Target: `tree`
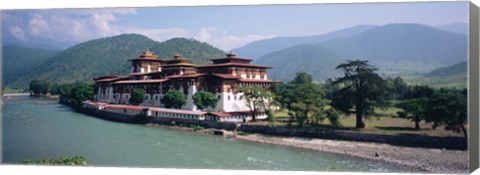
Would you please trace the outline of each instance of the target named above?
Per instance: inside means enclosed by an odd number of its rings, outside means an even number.
[[[32,80],[29,85],[30,95],[33,96],[41,96],[46,95],[49,91],[50,86],[51,86],[49,82],[41,80]]]
[[[354,109],[356,116],[356,128],[365,128],[365,124],[363,121],[364,115],[368,115],[373,114],[376,106],[384,106],[385,102],[384,98],[385,92],[385,82],[375,71],[378,69],[368,64],[368,61],[354,60],[339,65],[335,68],[343,70],[344,76],[337,79],[335,83],[343,87],[340,90],[336,92],[332,99],[331,106],[347,114],[351,113],[350,109]]]
[[[396,77],[393,81],[393,83],[395,91],[395,98],[393,99],[397,99],[403,97],[406,92],[408,91],[408,87],[404,80],[400,77]]]
[[[167,109],[168,108],[175,108],[179,109],[184,105],[186,104],[187,97],[181,92],[178,90],[171,90],[167,92],[161,101]]]
[[[257,86],[244,86],[239,88],[237,92],[242,93],[245,100],[246,100],[246,104],[249,109],[250,113],[252,117],[252,121],[256,121],[256,114],[261,106],[265,104],[266,97],[268,92],[261,87]]]
[[[140,88],[136,88],[132,90],[130,100],[129,98],[129,103],[133,104],[134,105],[138,105],[142,103],[144,101],[145,97],[145,90]]]
[[[441,125],[445,125],[445,130],[451,130],[458,133],[463,132],[465,138],[467,138],[467,131],[465,127],[467,123],[467,96],[466,89],[460,92],[456,91],[450,91],[440,90],[433,95],[428,102],[425,114],[426,114],[426,122],[433,122],[433,129]]]
[[[193,100],[195,105],[201,110],[202,110],[209,107],[214,108],[215,108],[218,102],[218,98],[216,98],[215,94],[205,91],[197,91],[193,96]]]
[[[60,96],[60,103],[66,104],[76,108],[80,108],[83,101],[92,99],[94,94],[93,85],[78,81],[76,83],[70,84],[58,85],[61,87],[58,87],[58,92]]]
[[[294,80],[291,81],[292,84],[308,84],[312,83],[312,76],[310,74],[303,72],[298,72],[295,77]]]
[[[311,75],[301,72],[290,82],[279,89],[280,95],[277,99],[281,103],[282,107],[289,109],[289,114],[291,118],[290,122],[296,121],[300,127],[304,125],[304,123],[308,123],[310,118],[314,118],[313,123],[316,124],[323,119],[322,111],[325,104],[324,98],[325,94],[321,86],[312,82]]]
[[[417,85],[413,86],[409,86],[404,94],[404,99],[409,99],[426,97],[429,98],[433,95],[435,90],[432,88],[428,86],[424,85]]]
[[[425,110],[428,100],[427,98],[418,98],[416,99],[412,99],[406,100],[398,104],[397,107],[401,108],[404,111],[398,111],[397,114],[399,117],[404,118],[410,119],[415,122],[415,129],[420,129],[420,124],[419,126],[420,121],[424,119],[424,116]]]

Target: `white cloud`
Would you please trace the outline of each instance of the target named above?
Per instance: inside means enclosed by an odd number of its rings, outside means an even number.
[[[172,38],[181,37],[189,37],[190,33],[187,31],[183,29],[177,28],[173,28],[153,29],[144,28],[132,27],[117,27],[118,32],[121,33],[134,33],[144,35],[154,40],[159,41],[164,41]]]
[[[262,35],[255,34],[242,37],[231,35],[230,35],[228,31],[222,31],[222,36],[218,38],[213,37],[212,31],[213,32],[217,31],[218,30],[214,27],[202,27],[195,37],[194,38],[200,41],[209,43],[212,45],[225,51],[229,51],[236,48],[240,47],[252,42],[265,39],[269,39],[275,37],[275,35],[274,34]]]
[[[16,25],[12,26],[9,29],[10,34],[16,38],[20,40],[25,41],[27,40],[27,38],[24,31],[18,26]]]
[[[35,13],[31,18],[29,21],[29,25],[30,33],[35,36],[39,36],[40,35],[44,32],[48,31],[49,30],[49,26],[47,22],[43,19],[42,15]]]
[[[215,31],[217,29],[213,27],[202,27],[195,37],[194,38],[199,41],[206,42],[210,41],[212,39],[212,35],[210,33]]]

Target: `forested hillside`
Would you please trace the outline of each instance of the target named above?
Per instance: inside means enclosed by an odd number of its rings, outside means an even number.
[[[2,66],[3,84],[8,84],[16,80],[20,76],[25,75],[29,70],[34,68],[41,64],[58,52],[59,51],[53,50],[34,48],[29,48],[20,46],[12,45],[6,45],[2,47]]]
[[[138,57],[141,53],[147,50],[151,50],[162,59],[171,59],[175,53],[181,54],[185,57],[190,58],[196,63],[207,62],[209,59],[223,56],[223,52],[207,44],[193,40],[178,38],[173,39],[160,43],[138,34],[123,34],[117,36],[102,38],[81,43],[56,54],[45,62],[26,72],[7,85],[11,87],[21,88],[26,87],[31,80],[36,79],[60,83],[70,83],[78,80],[89,81],[93,81],[92,78],[99,76],[128,74],[130,70],[131,64],[128,60]]]

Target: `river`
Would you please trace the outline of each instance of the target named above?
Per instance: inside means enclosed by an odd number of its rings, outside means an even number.
[[[179,131],[160,127],[121,123],[103,120],[79,113],[75,113],[71,109],[52,100],[34,99],[27,96],[12,96],[4,98],[2,109],[2,163],[7,164],[14,164],[26,159],[34,160],[64,156],[84,156],[90,166],[143,167],[174,168],[218,169],[224,169],[283,170],[330,171],[360,171],[383,172],[407,172],[406,168],[387,163],[370,161],[333,154],[280,146],[255,143],[203,133]]]

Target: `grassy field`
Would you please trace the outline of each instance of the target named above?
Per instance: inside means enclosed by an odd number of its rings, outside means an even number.
[[[461,137],[464,135],[460,133],[455,133],[451,131],[446,131],[443,127],[439,127],[433,131],[431,125],[423,122],[420,123],[421,130],[414,130],[414,122],[410,120],[396,117],[396,112],[402,110],[394,107],[390,107],[386,109],[376,109],[376,116],[365,117],[364,121],[367,127],[368,128],[362,129],[355,129],[356,119],[354,115],[345,116],[344,114],[341,118],[342,127],[336,129],[343,130],[348,130],[357,131],[378,133],[389,134],[415,134],[435,136],[457,136]],[[280,121],[275,123],[275,125],[286,125],[286,122],[282,122],[288,120],[288,111],[283,110],[281,111],[277,111],[274,115]],[[333,128],[329,122],[327,118],[320,127]]]
[[[6,94],[19,93],[24,93],[24,90],[22,89],[16,89],[6,88],[2,90],[2,94]]]
[[[406,83],[412,85],[427,85],[431,86],[435,88],[453,88],[462,89],[467,87],[467,75],[465,74],[456,74],[454,75],[448,76],[428,77],[424,77],[423,75],[413,76],[402,76]]]

